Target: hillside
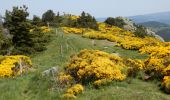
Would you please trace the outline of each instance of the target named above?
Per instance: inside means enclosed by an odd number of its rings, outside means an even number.
[[[48,90],[54,82],[48,79],[49,78],[45,79],[39,76],[40,72],[51,67],[56,66],[60,66],[61,69],[65,66],[70,59],[71,55],[76,53],[83,49],[96,49],[108,52],[109,53],[119,53],[122,57],[139,58],[147,57],[139,55],[137,51],[125,50],[118,47],[114,47],[114,43],[106,40],[95,40],[96,46],[92,45],[92,39],[82,38],[80,35],[70,34],[62,36],[63,33],[60,31],[58,31],[57,34],[53,34],[53,36],[52,41],[47,45],[48,49],[45,51],[41,53],[34,55],[31,57],[35,67],[36,65],[37,67],[37,71],[25,76],[19,77],[17,77],[13,79],[1,79],[0,82],[0,90],[1,94],[0,95],[0,99],[2,100],[6,99],[7,100],[21,100],[25,99],[30,100],[58,100],[62,93],[62,91],[50,91]],[[128,99],[132,99],[133,96],[133,100],[140,99],[151,99],[158,100],[162,99],[167,100],[169,99],[169,96],[161,92],[157,86],[158,83],[150,82],[145,82],[138,79],[133,79],[129,78],[127,81],[121,82],[114,82],[110,85],[102,88],[98,90],[94,89],[93,90],[91,86],[87,86],[86,89],[83,94],[78,95],[78,100],[90,100],[88,99],[94,100],[98,99],[99,100],[108,100],[117,99],[121,100],[126,98],[128,100]],[[63,46],[62,52],[61,49],[61,45]]]
[[[163,29],[157,32],[157,34],[164,38],[165,41],[170,41],[170,26],[169,28]]]
[[[143,15],[131,16],[127,18],[129,18],[136,22],[137,23],[141,23],[151,21],[155,21],[167,24],[170,24],[170,20],[169,15],[170,17],[170,12],[162,12],[160,13],[156,13]]]
[[[165,41],[170,41],[170,25],[158,22],[154,21],[148,21],[150,22],[139,23],[142,25],[149,28],[154,31],[157,32],[155,33],[162,37]]]
[[[130,20],[122,17],[114,18],[108,18],[108,20],[104,22],[97,22],[93,16],[83,11],[80,16],[77,16],[69,14],[57,15],[51,10],[47,10],[42,16],[42,18],[34,16],[32,20],[26,19],[29,15],[27,8],[24,4],[23,7],[13,7],[13,11],[6,11],[5,22],[2,27],[0,27],[0,72],[0,100],[70,100],[74,99],[81,100],[112,100],[117,99],[121,100],[128,99],[136,100],[141,99],[151,99],[158,100],[162,99],[167,100],[170,98],[170,76],[170,43],[164,41],[152,31],[140,25],[135,24]],[[4,28],[9,32],[5,35]]]
[[[148,21],[150,22],[139,23],[139,24],[149,28],[156,32],[162,30],[163,29],[170,28],[170,25],[159,22],[153,21]]]

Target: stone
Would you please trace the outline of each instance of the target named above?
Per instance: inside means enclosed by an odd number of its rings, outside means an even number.
[[[42,72],[42,76],[53,76],[53,77],[59,73],[58,67],[51,67],[51,68],[46,70]]]

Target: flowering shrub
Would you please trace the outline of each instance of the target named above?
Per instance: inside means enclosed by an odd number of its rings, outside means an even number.
[[[163,69],[162,74],[165,75],[165,76],[170,75],[170,64],[165,68]]]
[[[140,71],[144,72],[146,74],[150,77],[158,79],[162,79],[162,77],[166,76],[170,76],[170,42],[162,42],[159,40],[153,37],[146,36],[142,38],[140,37],[136,37],[134,33],[130,32],[114,26],[110,26],[103,23],[98,23],[99,29],[98,31],[89,29],[73,28],[66,28],[64,29],[66,33],[75,33],[82,34],[82,36],[86,38],[99,39],[106,39],[110,41],[118,43],[115,45],[122,47],[123,49],[134,50],[138,50],[142,54],[149,54],[148,58],[144,60],[130,59],[124,60],[121,58],[117,56],[113,55],[109,55],[106,53],[100,51],[86,50],[81,51],[79,54],[73,57],[71,62],[66,68],[67,72],[78,82],[84,83],[88,82],[92,82],[94,85],[98,87],[98,86],[106,84],[113,80],[123,80],[127,77],[126,76],[122,71],[124,69],[126,70],[128,75],[135,75]],[[113,59],[113,58],[117,58],[118,59]],[[167,85],[165,86],[163,87],[167,87]]]
[[[125,66],[122,61],[122,59],[118,56],[113,54],[109,54],[101,51],[95,50],[82,50],[80,53],[73,57],[70,63],[66,68],[67,72],[75,78],[75,80],[76,80],[83,83],[92,82],[96,81],[94,80],[102,79],[119,80],[121,81],[125,79],[126,77],[126,75],[122,73],[122,71],[125,67]]]
[[[145,62],[145,66],[147,70],[154,71],[161,72],[164,67],[163,62],[164,64],[164,60],[162,59],[157,58],[153,57],[148,58]]]
[[[76,84],[70,88],[69,87],[64,95],[63,93],[62,99],[75,99],[77,94],[79,94],[83,92],[84,91],[84,87],[80,84]]]
[[[152,37],[147,37],[147,36],[144,38],[137,37],[134,35],[135,34],[129,31],[126,31],[122,29],[115,26],[110,26],[103,23],[98,23],[99,29],[99,31],[94,30],[90,29],[82,28],[75,28],[63,27],[64,32],[67,33],[71,33],[82,34],[83,36],[83,37],[95,39],[106,39],[113,42],[117,42],[118,43],[117,46],[120,46],[125,49],[134,50],[138,50],[145,46],[152,45],[150,46],[154,46],[159,43],[161,42],[157,39]]]
[[[166,46],[165,43],[161,43],[161,44],[154,46],[146,46],[142,48],[139,50],[141,53],[142,54],[146,53],[150,54],[150,56],[158,57],[161,58],[170,57],[170,43],[168,46],[166,42]]]
[[[21,66],[24,66],[22,71],[24,71],[22,72],[26,71],[26,67],[31,67],[32,65],[31,61],[29,57],[20,55],[15,55],[17,56],[4,56],[0,58],[0,77],[11,77],[22,74],[20,71],[20,67],[22,67],[18,65],[21,64],[23,65]]]
[[[73,94],[66,93],[62,95],[61,99],[64,100],[66,100],[69,99],[67,100],[72,99],[76,99],[77,97]]]
[[[74,86],[68,89],[67,89],[66,93],[71,94],[77,95],[78,94],[82,92],[83,92],[84,88],[81,84],[75,84]]]
[[[60,83],[67,85],[69,85],[73,79],[73,77],[71,75],[63,73],[62,71],[59,75],[59,79]]]
[[[39,30],[44,33],[48,33],[51,32],[51,29],[45,26],[41,26],[43,27],[38,27]],[[33,32],[35,29],[33,28],[34,29],[30,29],[30,32]],[[36,29],[36,30],[37,30],[38,29]]]
[[[113,80],[105,79],[101,79],[94,81],[94,83],[93,83],[96,88],[97,86],[97,88],[103,85],[106,85],[112,81]]]
[[[69,16],[71,20],[76,20],[81,16],[70,15],[72,16]]]
[[[161,85],[162,87],[165,91],[165,92],[170,93],[170,76],[164,76],[163,80]]]
[[[123,59],[118,56],[114,54],[109,54],[105,52],[97,50],[81,50],[77,55],[73,56],[69,64],[67,66],[66,65],[65,72],[60,74],[59,79],[59,80],[63,82],[63,84],[69,84],[73,79],[76,84],[72,87],[68,89],[67,89],[66,93],[61,97],[64,98],[76,98],[76,95],[82,92],[84,89],[82,85],[79,84],[81,84],[85,85],[89,83],[93,83],[94,86],[98,87],[102,85],[104,85],[113,81],[113,80],[122,81],[126,79],[126,72],[125,74],[126,68],[123,62]]]
[[[62,28],[65,33],[69,33],[82,34],[84,32],[82,31],[86,29],[82,28],[76,28],[66,27],[62,27]]]
[[[128,75],[128,76],[132,76],[135,77],[139,71],[146,69],[145,68],[145,66],[144,61],[137,59],[129,59],[125,60],[125,63],[128,68],[128,73],[127,71]]]
[[[47,33],[51,31],[51,29],[45,26],[44,26],[40,27],[40,28],[43,33]]]

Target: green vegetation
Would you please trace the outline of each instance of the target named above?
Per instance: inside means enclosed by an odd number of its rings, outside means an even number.
[[[43,76],[41,72],[46,71],[50,68],[55,67],[59,68],[58,71],[60,72],[65,69],[67,65],[70,61],[72,57],[76,57],[75,55],[79,52],[84,49],[93,50],[99,50],[107,52],[109,57],[109,62],[115,59],[115,63],[111,63],[107,63],[108,59],[104,59],[107,57],[105,56],[98,59],[95,54],[92,58],[97,59],[95,67],[94,68],[100,64],[101,60],[106,60],[106,61],[102,62],[103,66],[100,70],[103,76],[108,76],[103,71],[103,69],[108,69],[107,72],[112,73],[112,76],[114,76],[118,73],[119,75],[119,70],[113,74],[110,70],[114,67],[122,67],[122,71],[127,71],[124,64],[128,58],[137,59],[143,59],[148,58],[148,54],[139,54],[139,51],[133,50],[126,50],[122,48],[115,45],[115,42],[111,42],[107,40],[99,40],[84,38],[80,35],[64,33],[61,26],[66,26],[80,28],[88,28],[98,30],[98,25],[96,19],[89,14],[84,12],[79,16],[75,16],[67,14],[61,16],[58,12],[57,16],[52,10],[49,10],[43,14],[42,19],[35,15],[32,20],[28,20],[27,18],[29,14],[27,11],[28,7],[25,6],[21,7],[13,7],[13,11],[6,11],[5,21],[4,25],[9,31],[9,35],[12,35],[14,37],[9,37],[3,33],[3,26],[0,27],[0,53],[5,55],[18,54],[22,54],[26,55],[29,54],[33,63],[33,67],[32,72],[19,75],[15,77],[9,78],[0,78],[0,100],[59,100],[61,96],[65,93],[67,86],[63,83],[59,83],[58,76]],[[160,83],[157,79],[153,80],[149,80],[149,82],[144,82],[145,79],[141,80],[141,78],[145,77],[145,73],[141,73],[137,69],[137,75],[133,78],[127,75],[127,77],[125,80],[125,74],[123,79],[119,81],[112,80],[107,85],[102,85],[99,87],[93,87],[90,81],[84,86],[86,87],[82,94],[78,95],[73,93],[79,100],[112,100],[117,99],[122,100],[126,100],[132,99],[136,100],[141,99],[149,99],[158,100],[163,99],[168,100],[170,96],[163,93],[157,85],[160,85]],[[123,20],[118,18],[109,18],[104,22],[110,25],[114,25],[122,28],[124,24]],[[136,30],[134,33],[137,37],[141,37],[143,39],[146,35],[146,28],[140,25],[136,25]],[[92,78],[97,79],[98,76],[94,77],[94,73],[87,80]],[[89,56],[86,57],[87,61],[91,65],[92,60],[89,61]],[[109,56],[113,53],[119,55],[114,57]],[[121,64],[117,65],[115,64],[121,60]],[[126,66],[133,68],[134,65],[130,63],[132,65]],[[74,60],[80,64],[78,60],[84,57]],[[109,68],[104,66],[108,65],[112,67]],[[101,55],[102,53],[98,51],[98,55]],[[21,61],[19,67],[23,66]],[[73,81],[78,84],[78,80]],[[88,53],[88,55],[92,55],[92,53]],[[77,70],[75,66],[73,70]],[[120,55],[121,59],[117,58],[119,57]],[[101,77],[99,78],[103,79],[105,78]],[[73,60],[73,65],[75,64]],[[18,66],[15,62],[14,64]],[[87,64],[86,62],[83,66]],[[73,75],[77,74],[72,73]],[[132,34],[134,38],[133,32]]]
[[[139,56],[139,55],[136,51],[124,50],[118,47],[114,47],[114,43],[104,40],[95,40],[95,45],[92,44],[92,40],[91,39],[83,38],[81,36],[73,34],[65,35],[58,29],[56,34],[52,34],[52,41],[48,44],[47,48],[49,48],[47,50],[34,55],[32,55],[32,58],[34,66],[36,66],[37,71],[32,73],[28,75],[25,75],[21,77],[19,76],[15,78],[4,79],[0,79],[0,93],[1,91],[0,98],[2,100],[4,99],[9,100],[21,100],[25,99],[30,100],[59,100],[60,97],[63,92],[56,86],[54,81],[52,81],[50,77],[45,78],[41,77],[40,73],[46,69],[47,69],[54,66],[60,66],[60,70],[64,69],[63,68],[67,63],[70,59],[70,56],[77,53],[78,52],[83,49],[97,49],[111,53],[119,53],[122,57],[141,58],[147,57],[145,55],[143,56]],[[131,99],[133,96],[135,100],[140,98],[141,99],[149,99],[158,100],[163,99],[168,100],[169,96],[161,92],[160,91],[156,84],[152,82],[146,82],[136,79],[128,79],[127,81],[123,82],[114,82],[109,85],[96,90],[91,87],[90,85],[85,88],[87,88],[84,93],[78,96],[78,100],[90,100],[88,99],[94,100],[98,99],[103,100],[108,100],[117,99],[121,100],[126,99]],[[62,52],[61,49],[61,45],[62,47]]]
[[[135,33],[134,31],[135,36],[143,38],[148,35],[147,32],[147,30],[144,26],[140,25],[135,25],[136,27]]]
[[[153,21],[150,21],[142,23],[139,24],[149,28],[154,31],[156,32],[164,29],[170,28],[170,25],[159,22]]]
[[[0,54],[7,54],[7,52],[8,50],[11,45],[11,36],[7,36],[7,32],[5,36],[5,33],[3,31],[3,27],[4,26],[0,25]]]
[[[105,20],[105,24],[106,23],[110,25],[116,26],[122,28],[123,28],[123,27],[125,24],[122,18],[118,17],[115,18],[109,17]]]
[[[170,37],[169,39],[170,35],[170,25],[158,22],[152,21],[148,21],[150,22],[139,23],[142,25],[149,28],[155,32],[156,32],[157,35],[161,36],[164,40],[168,42],[169,40],[170,42]]]
[[[169,42],[170,40],[170,26],[169,28],[160,30],[161,31],[156,32],[156,34],[160,35],[165,41]]]
[[[21,7],[13,7],[13,10],[11,11],[6,11],[5,22],[4,24],[5,26],[9,31],[10,35],[12,35],[12,46],[7,45],[5,46],[10,46],[7,48],[11,48],[11,50],[7,52],[11,52],[11,54],[31,54],[31,53],[45,50],[45,44],[48,40],[49,39],[47,35],[35,26],[32,26],[30,22],[27,18],[29,15],[29,13],[27,11],[28,8],[25,6]],[[34,17],[34,21],[39,19]],[[30,32],[31,28],[34,31]],[[34,24],[38,24],[37,22]]]
[[[128,79],[127,81],[123,82],[113,82],[108,86],[102,87],[104,88],[96,89],[91,89],[91,87],[90,86],[86,87],[87,89],[84,93],[79,96],[78,100],[146,100],[144,99],[151,100],[168,100],[169,98],[169,96],[168,95],[161,92],[160,91],[157,87],[158,84],[154,82],[146,82],[136,79]]]
[[[98,30],[98,27],[96,19],[89,14],[87,12],[87,14],[84,12],[83,11],[81,15],[77,20],[77,22],[78,26],[77,24],[78,27],[89,28],[93,29]]]
[[[51,10],[49,10],[45,12],[42,16],[42,22],[43,22],[48,25],[48,24],[53,22],[55,17],[55,13]]]

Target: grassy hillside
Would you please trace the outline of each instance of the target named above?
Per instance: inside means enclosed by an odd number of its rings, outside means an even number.
[[[55,82],[50,80],[50,78],[42,78],[40,74],[43,71],[51,67],[55,66],[59,66],[62,71],[63,68],[67,63],[70,59],[70,56],[77,53],[78,52],[83,49],[96,49],[108,52],[109,53],[117,53],[121,55],[123,57],[138,58],[142,59],[146,57],[148,55],[140,55],[137,51],[127,50],[122,49],[119,47],[114,47],[114,43],[104,40],[95,40],[95,45],[92,45],[92,40],[90,39],[83,38],[79,35],[72,34],[64,35],[59,29],[56,34],[53,34],[52,39],[52,41],[48,44],[47,48],[49,48],[47,50],[38,54],[32,55],[32,60],[35,67],[36,65],[36,71],[28,75],[24,75],[21,77],[19,76],[15,78],[4,79],[0,79],[0,100],[59,100],[62,93],[62,91],[61,91],[57,88],[53,90],[49,90],[53,85],[54,87]],[[170,98],[170,96],[165,94],[161,92],[157,85],[160,83],[154,82],[145,82],[141,81],[138,79],[128,79],[127,81],[121,82],[114,82],[109,85],[98,90],[94,89],[90,85],[86,87],[86,89],[83,94],[82,94],[78,96],[78,100],[114,100],[112,99],[127,100],[131,99],[138,100],[143,100],[147,99],[152,100],[158,100],[162,99],[167,100]]]

